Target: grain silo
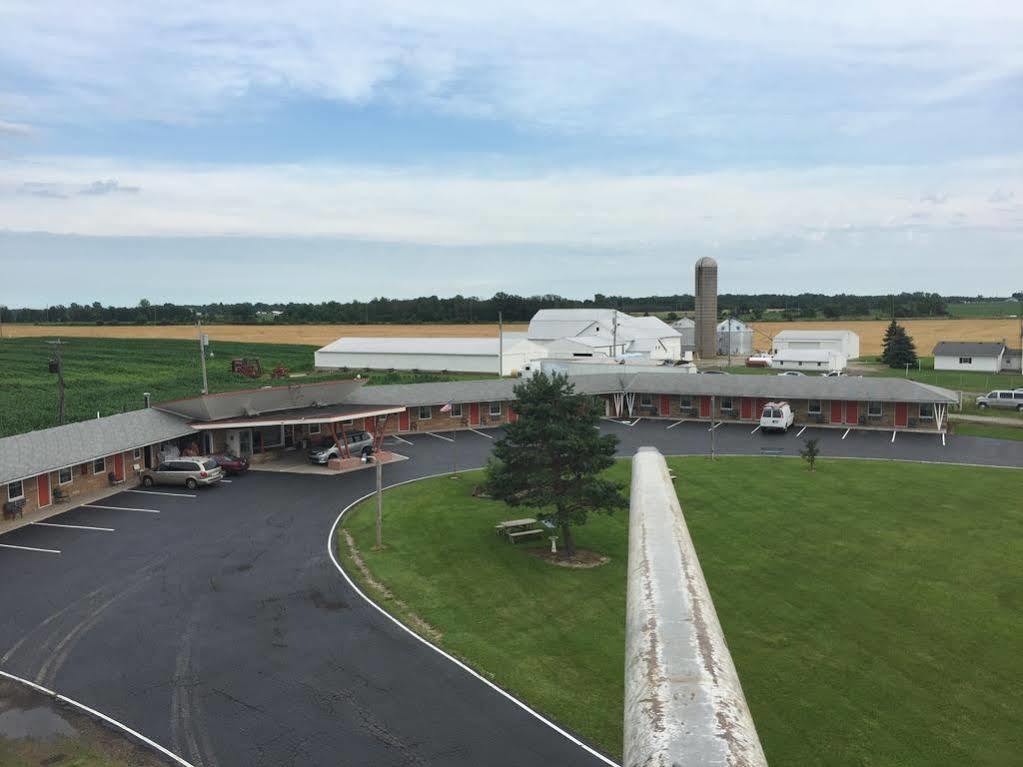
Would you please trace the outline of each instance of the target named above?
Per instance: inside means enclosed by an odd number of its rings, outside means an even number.
[[[709,257],[703,257],[696,262],[695,271],[695,292],[696,352],[702,358],[710,358],[716,356],[717,348],[717,262]]]

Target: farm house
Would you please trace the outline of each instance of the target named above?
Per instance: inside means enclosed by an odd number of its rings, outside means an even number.
[[[860,355],[859,335],[849,330],[830,330],[826,329],[804,330],[791,330],[787,329],[781,331],[774,336],[773,343],[774,354],[793,351],[831,351],[842,356],[846,360],[858,359]]]
[[[1004,343],[966,342],[941,341],[933,348],[934,370],[973,371],[993,373],[1004,372],[1020,372],[1020,351],[1009,349]]]

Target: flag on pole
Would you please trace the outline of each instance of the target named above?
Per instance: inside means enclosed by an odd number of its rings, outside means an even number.
[[[443,413],[447,413],[451,412],[452,408],[452,403],[449,402],[442,407],[441,408],[439,412]]]

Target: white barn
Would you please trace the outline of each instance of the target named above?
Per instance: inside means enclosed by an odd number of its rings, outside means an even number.
[[[848,330],[828,330],[824,329],[802,330],[782,330],[773,337],[773,351],[775,355],[781,352],[802,350],[803,351],[826,350],[834,351],[848,360],[860,358],[860,342],[857,334]]]
[[[786,370],[792,370],[823,373],[843,370],[846,366],[847,360],[843,354],[829,349],[800,349],[790,350],[786,349],[776,352],[771,361],[771,367]]]
[[[497,374],[500,343],[499,337],[474,338],[348,337],[336,340],[315,352],[315,364],[317,368],[334,369],[408,370],[466,372]],[[505,333],[500,368],[501,375],[514,375],[523,370],[531,360],[546,357],[545,346],[529,341],[523,333]]]
[[[528,340],[546,345],[564,339],[583,342],[613,357],[630,356],[645,356],[657,361],[679,361],[683,358],[682,335],[657,317],[634,317],[612,309],[545,309],[537,312],[530,322],[527,334]]]
[[[1003,361],[1008,350],[1003,342],[964,342],[942,341],[933,348],[934,370],[971,371],[996,373],[1004,370]]]

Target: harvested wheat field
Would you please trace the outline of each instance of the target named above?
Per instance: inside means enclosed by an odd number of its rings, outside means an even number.
[[[920,356],[930,356],[935,345],[940,341],[1001,341],[1005,339],[1008,345],[1014,347],[1018,345],[1020,332],[1019,321],[1011,319],[961,319],[957,320],[923,319],[919,320],[899,320],[913,338]],[[861,356],[880,356],[882,340],[887,321],[830,321],[806,322],[770,322],[754,323],[755,335],[753,344],[755,348],[768,348],[768,337],[787,329],[847,329],[859,334]]]
[[[211,325],[203,327],[212,340],[258,343],[325,345],[343,336],[374,337],[475,337],[497,336],[497,324],[431,324],[399,325]],[[946,320],[901,320],[913,337],[921,356],[929,356],[935,344],[941,340],[994,341],[1006,340],[1011,347],[1019,343],[1019,320],[1007,319],[952,319]],[[4,336],[27,337],[50,336],[149,339],[190,339],[195,337],[195,326],[68,326],[7,324],[3,329]],[[879,355],[886,321],[796,322],[756,323],[755,348],[768,348],[768,337],[784,329],[849,329],[860,335],[862,356]],[[506,332],[525,332],[528,325],[507,323]]]
[[[204,325],[204,330],[212,340],[254,343],[301,344],[322,346],[344,336],[373,337],[483,337],[498,335],[498,325],[490,324],[345,325]],[[2,329],[6,337],[30,337],[47,336],[140,339],[191,339],[196,337],[196,327],[181,325],[157,326],[44,326],[9,324]],[[505,332],[525,332],[527,324],[505,324]]]

